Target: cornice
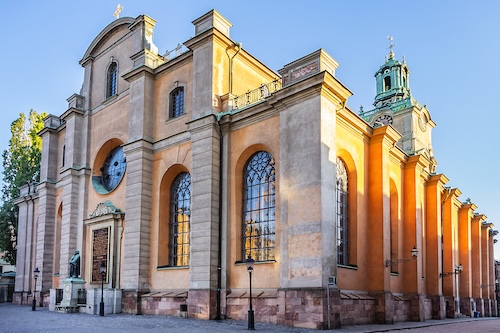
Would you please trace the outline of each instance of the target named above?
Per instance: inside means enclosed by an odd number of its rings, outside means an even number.
[[[140,77],[149,76],[147,75],[154,77],[154,69],[153,69],[146,65],[142,65],[122,75],[122,78],[127,81],[130,82]]]
[[[63,113],[60,117],[60,119],[64,120],[70,116],[70,115],[74,115],[83,117],[85,115],[85,111],[72,107],[71,107]]]
[[[399,140],[401,139],[401,135],[391,126],[382,126],[374,129],[373,132],[372,136],[370,140],[370,144],[374,143],[378,143],[381,142],[390,147],[394,147]]]

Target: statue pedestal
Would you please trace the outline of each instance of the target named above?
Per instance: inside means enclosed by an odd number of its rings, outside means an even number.
[[[62,307],[76,307],[78,303],[78,290],[84,289],[85,280],[78,278],[71,277],[64,280],[63,285],[63,298],[60,305]]]

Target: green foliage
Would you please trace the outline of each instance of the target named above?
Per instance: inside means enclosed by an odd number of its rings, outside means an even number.
[[[4,251],[4,259],[15,265],[18,210],[13,201],[20,195],[20,187],[28,183],[39,182],[42,140],[37,133],[43,129],[43,119],[48,115],[44,113],[40,114],[31,109],[27,118],[23,112],[11,125],[11,138],[9,141],[9,148],[2,153],[3,165],[3,183],[1,196],[2,204],[0,208],[0,251]]]

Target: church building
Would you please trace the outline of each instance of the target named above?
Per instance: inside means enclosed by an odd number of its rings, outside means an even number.
[[[52,311],[64,310],[65,288],[77,288],[78,300],[69,309],[97,315],[103,286],[104,312],[184,316],[200,319],[247,319],[251,307],[256,321],[321,329],[347,325],[452,318],[464,315],[496,316],[493,246],[497,232],[471,200],[460,200],[461,190],[447,186],[448,178],[437,170],[438,156],[434,156],[431,137],[435,124],[428,109],[412,97],[409,64],[396,59],[393,49],[375,74],[377,91],[373,110],[354,112],[347,104],[352,93],[335,74],[339,64],[321,48],[274,71],[230,38],[231,23],[214,9],[193,21],[194,36],[163,56],[154,43],[155,20],[145,15],[119,18],[109,24],[93,39],[79,63],[85,72],[81,90],[68,98],[68,109],[47,117],[40,135],[43,141],[40,182],[24,186],[18,199],[19,223],[14,304],[30,304],[34,296]],[[70,277],[70,258],[79,250],[79,267]],[[253,270],[247,271],[248,262],[253,262]]]

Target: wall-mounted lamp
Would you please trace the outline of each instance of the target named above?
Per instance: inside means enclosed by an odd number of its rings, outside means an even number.
[[[451,275],[455,275],[459,274],[463,271],[463,267],[462,264],[458,264],[460,265],[456,266],[453,272],[440,273],[440,278]]]
[[[409,261],[413,259],[416,259],[418,255],[418,251],[416,247],[416,245],[411,251],[411,258],[393,259],[387,259],[385,263],[385,266],[388,267],[404,262]]]

